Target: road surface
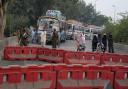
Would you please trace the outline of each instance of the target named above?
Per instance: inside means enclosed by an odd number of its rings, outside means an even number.
[[[56,49],[60,49],[72,51],[76,51],[77,47],[76,46],[76,42],[73,40],[68,40],[64,43],[61,43],[59,47],[59,48]],[[86,45],[85,43],[86,47],[86,50],[84,51],[91,51],[91,41],[90,40],[86,40]],[[36,46],[39,47],[37,46],[41,47],[41,45],[33,44],[28,45],[31,46]],[[51,45],[47,45],[44,47],[48,48],[52,48],[52,46]]]
[[[76,51],[77,47],[76,46],[76,42],[73,40],[68,40],[64,43],[61,43],[59,48],[56,49],[60,49],[72,51]],[[90,40],[86,40],[86,45],[85,43],[86,48],[85,51],[90,52],[92,51],[92,41]],[[122,54],[128,54],[128,53],[122,50],[118,49],[115,49],[114,47],[115,53]],[[41,45],[31,44],[28,46],[40,46],[41,48]],[[47,48],[52,48],[51,45],[46,45]]]

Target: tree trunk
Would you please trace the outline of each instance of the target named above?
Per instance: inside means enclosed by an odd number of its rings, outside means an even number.
[[[2,1],[0,0],[0,40],[3,39],[3,35],[4,31],[3,26],[3,10],[2,5]]]
[[[4,31],[6,24],[6,15],[7,3],[8,5],[7,1],[3,0],[3,3],[2,0],[0,0],[0,40],[4,38]]]

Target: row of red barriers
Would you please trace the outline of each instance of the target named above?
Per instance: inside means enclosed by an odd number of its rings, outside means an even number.
[[[89,64],[100,65],[101,64],[100,61],[100,55],[102,54],[96,53],[82,52],[70,52],[65,54],[65,58],[64,63],[69,64],[85,64],[83,65]]]
[[[10,61],[15,60],[40,60],[50,62],[63,63],[64,53],[64,51],[62,50],[58,50],[45,48],[33,47],[6,47],[4,50],[4,57],[5,59]]]
[[[125,66],[95,66],[75,65],[57,64],[59,65],[43,65],[39,66],[35,65],[27,66],[21,66],[23,67],[18,66],[0,67],[0,89],[128,89],[128,66],[124,67]]]
[[[45,65],[43,66],[30,66],[22,67],[18,66],[5,68],[1,68],[0,71],[0,89],[55,89],[56,81],[56,73],[57,72],[53,71],[53,66],[49,65]]]
[[[36,47],[6,47],[4,50],[4,58],[8,60],[36,60],[37,56],[37,54],[38,48]]]
[[[65,51],[63,50],[50,49],[46,48],[39,48],[37,54],[37,59],[39,60],[51,62],[62,63],[63,63],[63,62],[64,58],[63,60]]]
[[[100,64],[109,65],[123,65],[128,66],[128,55],[111,54],[107,53],[101,53],[85,52],[71,52],[62,50],[50,49],[46,48],[32,47],[6,47],[4,51],[4,58],[8,60],[39,60],[43,61],[59,63],[74,64],[89,64],[102,65]]]
[[[114,65],[121,65],[128,66],[128,55],[123,55],[115,54],[111,54],[105,53],[107,54],[101,55],[101,64]]]

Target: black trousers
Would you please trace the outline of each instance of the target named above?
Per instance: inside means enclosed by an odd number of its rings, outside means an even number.
[[[114,50],[113,45],[109,45],[111,46],[108,46],[108,49],[109,53],[114,53]]]

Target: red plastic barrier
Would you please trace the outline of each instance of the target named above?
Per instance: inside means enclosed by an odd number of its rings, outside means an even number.
[[[2,67],[0,67],[0,84],[4,83],[3,82],[3,75],[4,75],[3,71],[4,71]]]
[[[22,55],[23,59],[22,57],[21,60],[37,60],[37,54],[38,48],[36,47],[23,47],[22,50]]]
[[[58,63],[75,64],[92,65],[112,65],[110,66],[114,65],[119,66],[119,65],[128,66],[128,55],[121,55],[117,54],[103,53],[104,54],[100,53],[86,52],[76,52],[60,50],[44,48],[30,47],[6,47],[4,50],[4,58],[7,60],[40,60],[50,62]]]
[[[120,58],[123,63],[127,63],[128,64],[128,55],[119,55],[122,57]],[[128,66],[128,65],[127,65],[127,66]]]
[[[124,69],[124,66],[122,65],[112,65],[112,72],[115,72],[121,70],[119,69]]]
[[[34,83],[34,89],[55,89],[56,81],[56,73],[57,72],[53,71],[53,66],[49,65],[44,65],[40,66],[30,66],[26,67],[26,71],[23,71],[23,73],[27,75],[25,75],[26,81],[32,83],[30,82]]]
[[[94,66],[91,65],[87,68],[90,70],[103,70],[107,71],[105,70],[110,71],[112,70],[112,66],[108,66],[110,65],[106,66],[106,65],[102,66],[92,65]]]
[[[79,65],[65,66],[67,65],[56,65],[54,68],[55,71],[56,69],[57,73],[57,89],[96,89],[94,88],[99,89],[105,89],[106,86],[111,86],[112,89],[113,85],[113,79],[114,75],[110,70],[106,71],[108,70],[104,70],[109,68],[104,68],[100,69],[100,67],[96,68],[96,66],[94,69],[90,69],[93,67],[89,67],[84,65],[83,66]]]
[[[20,68],[21,70],[20,66],[9,66],[11,67],[6,67],[0,68],[0,89],[16,89],[17,85],[17,84],[21,82],[21,78],[19,77],[21,77]]]
[[[115,89],[128,89],[128,65],[127,67],[124,67],[120,68],[117,72],[116,70],[115,79]]]
[[[114,54],[105,54],[101,56],[101,63],[107,65],[118,65],[116,66],[121,65],[127,66],[128,64],[128,60],[127,62],[128,56],[128,55],[124,55]]]
[[[4,50],[4,58],[7,60],[36,60],[37,56],[37,52],[38,48],[34,47],[6,47]]]
[[[39,48],[41,49],[38,49],[38,53],[37,56],[38,54],[38,59],[43,61],[52,62],[59,63],[63,63],[64,54],[64,50],[61,50],[49,49],[44,48],[46,49],[42,48]]]
[[[112,89],[113,85],[113,78],[114,76],[112,72],[108,71],[105,71],[101,70],[103,71],[99,70],[87,70],[89,71],[85,71],[81,72],[81,76],[80,74],[81,78],[81,80],[79,80],[79,89],[107,89],[104,87],[108,87],[109,85],[110,89]]]
[[[111,72],[112,68],[112,66],[99,66],[93,65],[95,66],[90,65],[88,68],[89,72],[88,73],[88,79],[93,79],[93,80],[97,79],[110,80],[111,84],[113,84],[113,80],[114,76],[113,72]]]
[[[74,65],[70,66],[64,65],[56,65],[54,68],[55,71],[56,69],[57,73],[57,85],[56,89],[79,89],[78,83],[79,77],[79,72],[82,67],[82,64],[81,66],[79,65]]]
[[[87,64],[100,65],[100,54],[93,53],[79,52],[69,52],[71,53],[66,53],[65,58],[65,63],[70,64],[85,64],[86,65]]]
[[[57,64],[53,66],[49,64],[50,65],[39,65],[41,66],[35,65],[31,65],[22,67],[18,66],[12,66],[4,67],[0,67],[0,88],[3,89],[26,89],[67,89],[104,89],[108,86],[111,87],[110,89],[114,86],[114,89],[128,89],[128,66],[109,66],[87,65],[74,64],[70,65],[62,64]],[[6,84],[7,86],[4,85]]]
[[[84,66],[83,68],[83,65],[75,64],[70,65],[62,64],[56,64],[54,65],[54,69],[55,71],[59,71],[64,70],[68,71],[72,70],[70,71],[74,70],[76,71],[79,70],[87,70],[88,68],[88,66]]]
[[[20,51],[20,47],[6,47],[4,50],[4,58],[8,60],[15,60],[14,54],[18,54],[22,51]]]
[[[53,71],[53,66],[51,65],[47,65],[37,66],[32,65],[30,66],[26,66],[22,67],[18,66],[14,66],[4,67],[0,68],[0,89],[55,89],[56,81],[56,73],[57,72]]]
[[[12,83],[20,83],[21,81],[21,67],[19,66],[8,66],[10,67],[5,67],[3,68],[4,72],[3,70],[4,76],[7,78],[7,82]]]
[[[97,66],[98,67],[94,66],[89,66],[88,69],[88,71],[83,71],[79,74],[81,78],[79,81],[79,89],[107,89],[108,85],[110,88],[111,89],[112,89],[113,85],[113,80],[114,74],[109,70],[112,70],[108,67],[107,69],[107,67],[103,67]]]
[[[118,55],[110,54],[105,54],[101,56],[102,65],[103,64],[108,64],[110,62],[115,63],[119,61],[119,59]]]

